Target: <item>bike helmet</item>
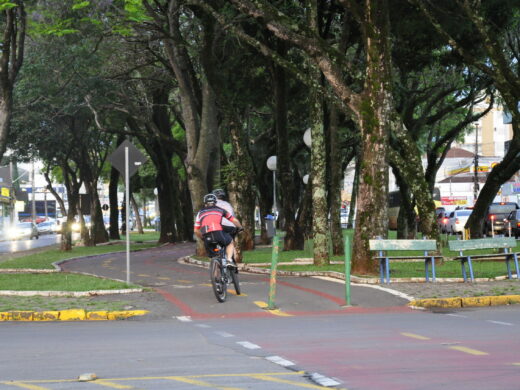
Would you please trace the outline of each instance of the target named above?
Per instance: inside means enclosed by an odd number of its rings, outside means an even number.
[[[211,193],[204,196],[203,200],[205,204],[216,204],[217,200],[217,197],[213,194]]]
[[[222,189],[216,189],[212,191],[212,195],[213,194],[219,199],[224,199],[226,195],[225,191]]]

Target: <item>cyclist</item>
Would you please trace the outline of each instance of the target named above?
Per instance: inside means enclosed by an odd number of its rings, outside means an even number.
[[[223,208],[217,206],[217,197],[213,194],[208,194],[204,196],[204,206],[197,214],[194,226],[195,235],[203,241],[209,254],[209,244],[212,242],[216,242],[226,248],[226,261],[229,261],[230,266],[234,264],[231,262],[234,251],[234,244],[233,239],[230,234],[224,231],[222,224],[224,218],[228,220],[236,226],[239,230],[243,229],[239,220]]]
[[[235,213],[233,207],[230,203],[226,201],[226,192],[222,189],[216,189],[211,192],[217,197],[216,206],[221,208],[225,210],[229,213],[235,218]],[[222,226],[224,231],[229,234],[234,238],[237,233],[237,229],[235,225],[230,221],[226,217],[222,221]]]

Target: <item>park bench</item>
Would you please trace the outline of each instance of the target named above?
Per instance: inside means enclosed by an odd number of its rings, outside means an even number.
[[[369,241],[369,250],[378,252],[374,259],[379,260],[380,276],[381,283],[390,283],[390,260],[414,260],[412,259],[424,260],[425,266],[425,276],[426,282],[430,282],[429,273],[429,269],[431,264],[431,279],[435,283],[435,258],[443,258],[429,253],[437,250],[437,245],[435,240],[415,240],[397,239],[393,240],[389,239],[374,239]],[[388,251],[423,251],[423,255],[399,256],[388,255]]]
[[[519,276],[519,269],[517,253],[512,252],[512,249],[516,247],[516,239],[513,237],[502,237],[498,238],[490,238],[463,240],[453,240],[449,241],[449,247],[450,251],[459,251],[459,256],[453,259],[461,262],[462,275],[465,282],[467,281],[466,264],[467,263],[469,269],[470,279],[473,283],[474,279],[472,260],[493,260],[500,259],[506,262],[508,278],[512,279],[510,260],[513,259],[515,264],[517,280]],[[463,253],[466,251],[479,249],[500,249],[504,251],[502,253],[482,254],[471,254]]]

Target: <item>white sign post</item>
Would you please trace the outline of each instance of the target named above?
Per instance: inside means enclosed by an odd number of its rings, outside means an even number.
[[[126,211],[125,220],[126,246],[126,282],[130,284],[130,235],[129,231],[130,201],[130,177],[135,174],[139,166],[140,166],[146,161],[146,157],[129,141],[125,140],[108,158],[112,165],[124,176],[125,184],[125,207]]]

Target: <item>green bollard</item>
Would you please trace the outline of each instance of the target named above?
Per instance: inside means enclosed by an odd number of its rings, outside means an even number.
[[[351,247],[350,236],[345,235],[345,243],[344,247],[345,253],[345,287],[346,307],[351,306],[350,276],[351,270]]]
[[[272,310],[277,309],[274,302],[276,291],[276,272],[278,260],[279,246],[279,238],[276,234],[273,238],[272,247],[272,259],[271,264],[270,281],[270,285],[268,301],[268,305],[267,309]]]

